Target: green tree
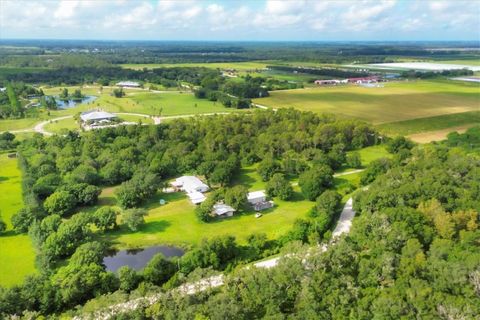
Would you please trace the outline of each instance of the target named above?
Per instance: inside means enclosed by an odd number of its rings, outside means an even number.
[[[300,176],[299,181],[299,185],[305,197],[311,201],[313,201],[324,191],[333,185],[333,172],[329,166],[323,165],[318,166],[313,166],[310,170],[306,171]]]
[[[348,167],[355,168],[361,168],[362,165],[360,153],[358,152],[352,152],[346,155],[346,163]]]
[[[168,280],[175,272],[175,265],[164,257],[161,253],[157,253],[150,261],[146,266],[143,271],[143,276],[145,280],[151,283],[156,285],[160,285],[168,281]]]
[[[0,214],[0,233],[5,231],[6,229],[6,224],[1,216],[1,211]]]
[[[285,179],[284,175],[280,173],[275,173],[270,180],[266,183],[266,192],[269,197],[278,197],[282,200],[290,200],[293,195],[293,189],[291,185],[287,179]]]
[[[56,191],[45,200],[43,205],[46,211],[51,214],[58,214],[62,216],[70,212],[74,209],[76,204],[76,200],[73,195],[66,191]]]
[[[123,211],[121,215],[122,219],[122,223],[128,227],[131,231],[137,231],[140,225],[144,223],[145,223],[144,216],[148,213],[145,209],[137,208],[131,208],[133,209],[128,209]]]
[[[124,291],[129,292],[133,290],[137,287],[140,280],[140,278],[136,271],[128,266],[123,266],[118,269],[118,276],[120,284],[119,288]]]
[[[102,207],[98,209],[97,209],[93,215],[94,215],[94,222],[97,227],[101,230],[109,230],[113,229],[117,226],[116,222],[117,212],[114,208],[110,207]]]
[[[225,203],[229,205],[236,210],[238,210],[242,208],[247,202],[247,198],[248,190],[245,186],[240,185],[227,189],[225,192],[224,199],[225,197]]]
[[[268,181],[273,175],[281,170],[281,165],[277,161],[270,157],[267,157],[262,160],[258,166],[258,172],[261,177],[263,181]]]

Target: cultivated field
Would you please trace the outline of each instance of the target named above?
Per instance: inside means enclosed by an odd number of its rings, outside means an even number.
[[[478,111],[480,107],[480,87],[476,84],[451,81],[411,81],[409,82],[396,82],[386,83],[385,87],[375,88],[369,88],[353,85],[334,87],[324,87],[279,91],[271,92],[269,97],[254,100],[255,103],[275,108],[292,107],[302,110],[320,113],[325,112],[351,118],[356,118],[379,124],[406,120],[473,111]]]
[[[34,261],[34,251],[29,236],[26,234],[17,235],[12,229],[11,221],[11,216],[17,212],[23,205],[21,186],[21,175],[17,165],[17,159],[11,159],[7,158],[6,154],[0,154],[0,212],[3,219],[7,224],[7,231],[0,235],[0,254],[1,258],[0,267],[0,286],[10,286],[21,283],[26,275],[31,274],[35,272]]]
[[[450,114],[432,117],[424,118],[395,122],[379,125],[377,128],[381,131],[387,134],[409,135],[441,130],[446,130],[453,129],[459,126],[467,127],[480,124],[480,106],[479,111],[465,112],[464,113]]]

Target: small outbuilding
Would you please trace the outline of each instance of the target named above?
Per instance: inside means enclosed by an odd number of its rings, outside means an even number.
[[[120,81],[122,82],[118,82],[116,85],[120,87],[124,87],[139,88],[141,86],[138,82],[128,81]]]
[[[192,191],[194,192],[187,193],[187,195],[190,199],[193,204],[199,204],[205,201],[206,199],[205,195],[200,192],[196,191]]]
[[[248,203],[252,206],[255,211],[259,211],[264,210],[270,208],[274,206],[274,202],[272,201],[267,201],[267,198],[265,192],[261,190],[262,191],[257,191],[249,192],[247,195],[247,199]]]
[[[236,210],[230,206],[227,205],[223,203],[218,203],[213,206],[213,210],[212,213],[217,216],[220,217],[229,217],[233,216],[233,215]]]
[[[252,191],[254,192],[249,192],[247,195],[247,200],[250,204],[254,205],[254,204],[266,201],[266,195],[264,191]]]

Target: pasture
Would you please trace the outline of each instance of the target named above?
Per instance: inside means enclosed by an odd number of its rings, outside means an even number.
[[[369,88],[353,85],[349,85],[334,87],[321,87],[270,92],[270,97],[254,99],[255,103],[274,108],[291,107],[306,111],[333,113],[343,117],[360,119],[376,124],[380,124],[422,118],[473,111],[478,111],[480,104],[480,89],[478,85],[452,81],[406,81],[404,82],[391,82],[380,88]]]
[[[389,123],[380,125],[377,128],[382,132],[389,134],[407,135],[418,134],[424,132],[452,129],[459,126],[471,126],[480,123],[480,104],[477,109],[479,111],[474,111],[461,113],[451,114],[437,116]]]
[[[21,175],[20,171],[17,167],[17,159],[11,159],[7,158],[6,154],[0,154],[0,211],[3,219],[7,225],[7,231],[0,235],[0,255],[2,258],[0,265],[0,286],[8,287],[22,282],[25,276],[35,272],[34,260],[35,256],[31,241],[27,234],[16,234],[12,229],[11,218],[23,205],[21,186]]]

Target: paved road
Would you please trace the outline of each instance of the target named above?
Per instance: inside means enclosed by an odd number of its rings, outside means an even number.
[[[158,294],[140,298],[139,298],[112,306],[107,309],[99,311],[94,314],[94,318],[107,320],[119,314],[137,309],[137,308],[146,304],[150,305],[153,304],[160,299],[161,294]],[[332,239],[329,244],[323,244],[321,247],[321,252],[325,252],[329,247],[334,245],[337,238],[346,233],[350,232],[352,221],[355,215],[355,212],[352,207],[353,200],[351,197],[345,205],[342,211],[338,222],[332,234]],[[175,289],[178,292],[189,295],[201,292],[211,288],[215,288],[224,285],[225,276],[222,274],[212,276],[193,283],[187,283]],[[278,265],[279,262],[282,257],[277,257],[265,260],[252,264],[258,268],[272,268]],[[73,319],[78,320],[83,319],[80,317],[76,317]]]

